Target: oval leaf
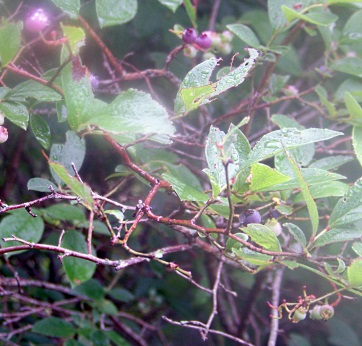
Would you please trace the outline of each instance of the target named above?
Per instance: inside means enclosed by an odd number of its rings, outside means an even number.
[[[348,228],[334,228],[327,232],[322,234],[319,238],[317,235],[317,237],[313,244],[313,247],[321,247],[330,244],[340,242],[350,241],[356,239],[361,238],[362,234],[362,229],[359,229],[353,226],[349,226]]]
[[[67,276],[73,286],[80,284],[91,279],[94,273],[96,268],[96,264],[92,262],[83,259],[72,257],[63,257],[63,265]],[[64,236],[62,240],[62,247],[71,250],[83,253],[87,253],[87,245],[85,240],[82,234],[78,232],[74,231],[67,231]]]
[[[96,9],[99,23],[101,28],[109,26],[117,25],[127,23],[133,19],[137,12],[137,0],[121,0],[123,1],[115,0],[106,0],[108,1],[100,0],[96,0]]]
[[[51,136],[50,129],[47,122],[44,119],[44,118],[36,114],[33,114],[30,119],[30,125],[35,137],[40,144],[43,148],[48,149],[50,145],[50,140]]]
[[[267,227],[263,225],[259,224],[249,224],[246,228],[242,228],[242,231],[248,235],[251,239],[251,240],[255,242],[266,250],[280,252],[281,250],[281,246],[277,237],[274,232]]]
[[[33,332],[53,337],[63,338],[67,338],[71,337],[75,334],[76,330],[72,324],[68,322],[61,318],[55,317],[49,317],[38,321],[33,325],[32,330]]]
[[[52,0],[53,3],[58,7],[71,16],[76,16],[79,14],[80,6],[80,0]]]
[[[344,225],[349,225],[362,218],[362,178],[359,178],[354,185],[350,187],[347,193],[344,197],[339,200],[335,206],[330,218],[329,223],[330,228],[337,228]]]
[[[0,243],[2,248],[20,245],[19,242],[14,241],[4,242],[1,238],[9,238],[13,235],[29,242],[36,243],[40,240],[43,234],[44,228],[44,223],[41,217],[34,217],[24,210],[18,210],[10,212],[11,214],[3,218],[0,224]],[[20,252],[12,252],[7,254],[9,257],[14,254]]]
[[[348,279],[350,286],[354,287],[358,287],[362,286],[362,259],[360,258],[355,260],[354,260],[351,264],[347,269]]]
[[[106,106],[86,123],[92,124],[112,133],[132,133],[145,135],[146,134],[150,135],[150,138],[161,143],[171,143],[169,137],[174,135],[175,129],[172,123],[169,119],[166,109],[157,102],[151,98],[149,94],[134,89],[130,89],[121,93],[113,102]]]
[[[231,24],[226,27],[232,32],[239,38],[249,46],[255,48],[259,47],[260,43],[257,37],[253,31],[247,26],[242,24]]]

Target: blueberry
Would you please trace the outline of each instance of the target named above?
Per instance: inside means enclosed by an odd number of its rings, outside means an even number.
[[[198,47],[202,49],[206,49],[210,48],[212,44],[212,40],[209,35],[205,32],[203,32],[197,37],[196,42],[195,42]]]
[[[260,213],[256,210],[251,209],[247,209],[239,216],[239,220],[242,225],[245,226],[246,226],[251,223],[261,223],[261,217]]]
[[[25,22],[25,26],[28,31],[37,32],[42,30],[47,26],[49,25],[49,20],[47,14],[43,11],[44,10],[40,8],[35,11],[31,13]]]
[[[197,38],[197,33],[195,29],[193,28],[188,28],[183,32],[182,37],[183,42],[187,44],[191,44],[195,42]]]
[[[2,126],[0,126],[0,143],[3,143],[7,141],[8,137],[8,132],[6,128]]]

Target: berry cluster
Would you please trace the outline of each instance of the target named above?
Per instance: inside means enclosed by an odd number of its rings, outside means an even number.
[[[231,42],[234,35],[229,31],[225,31],[221,33],[217,33],[212,31],[204,31],[198,35],[197,31],[193,28],[188,28],[183,31],[182,36],[182,40],[186,45],[184,48],[184,55],[188,57],[193,58],[196,56],[198,51],[204,51],[203,60],[213,57],[215,57],[215,53],[219,53],[225,55],[231,54],[232,48]]]

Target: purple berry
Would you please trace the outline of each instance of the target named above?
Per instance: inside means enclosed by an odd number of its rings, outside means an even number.
[[[43,30],[49,23],[48,17],[46,13],[43,11],[44,10],[40,8],[35,11],[31,13],[25,22],[25,26],[28,31],[37,32]]]
[[[92,88],[93,89],[98,89],[99,85],[99,81],[98,77],[92,74],[91,74],[89,78]]]
[[[261,217],[260,213],[256,210],[251,209],[247,209],[239,216],[239,220],[242,225],[245,226],[246,226],[251,223],[257,223],[257,224],[261,223]]]
[[[202,32],[197,38],[195,44],[202,49],[206,49],[210,48],[212,44],[212,40],[206,32]]]
[[[195,29],[193,28],[188,28],[183,32],[182,37],[183,42],[187,44],[191,44],[195,42],[197,38],[197,33]]]
[[[3,143],[7,141],[8,137],[8,132],[6,128],[2,126],[0,126],[0,143]]]

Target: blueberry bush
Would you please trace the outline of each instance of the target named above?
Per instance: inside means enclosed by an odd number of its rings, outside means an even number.
[[[7,345],[310,345],[360,345],[362,333],[358,323],[362,304],[362,1],[336,0],[272,0],[266,1],[208,0],[0,0],[0,228],[0,343]]]

